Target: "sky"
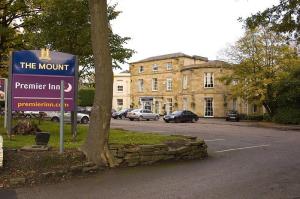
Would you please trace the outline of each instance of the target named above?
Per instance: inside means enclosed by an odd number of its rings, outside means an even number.
[[[211,60],[218,59],[222,50],[239,39],[244,34],[243,24],[236,20],[240,17],[244,18],[264,9],[272,6],[278,4],[279,0],[108,0],[109,4],[118,3],[117,9],[123,12],[111,24],[114,32],[122,36],[129,36],[131,39],[126,46],[137,51],[128,62],[134,62],[148,57],[179,52],[191,55],[198,55],[207,57]],[[122,69],[128,69],[128,64],[125,64]]]

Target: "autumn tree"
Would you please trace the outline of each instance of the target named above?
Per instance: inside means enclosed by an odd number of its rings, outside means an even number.
[[[273,85],[277,82],[281,80],[282,75],[285,71],[289,71],[294,66],[298,59],[294,51],[286,43],[285,38],[271,31],[267,28],[260,27],[253,30],[247,30],[243,37],[227,50],[227,54],[230,62],[234,64],[232,75],[224,77],[223,80],[230,86],[234,97],[240,97],[248,102],[263,105],[271,117],[276,113],[277,106],[276,95],[276,90]]]
[[[94,101],[88,133],[86,140],[81,149],[86,155],[89,160],[92,161],[98,165],[105,165],[114,166],[113,160],[111,157],[108,145],[112,99],[113,81],[112,62],[112,58],[109,46],[109,36],[110,32],[109,27],[107,13],[107,4],[106,0],[89,0],[89,7],[91,19],[91,39],[95,68],[95,94]]]
[[[261,12],[252,15],[245,20],[247,27],[251,29],[255,28],[259,26],[269,26],[272,31],[286,34],[290,39],[294,39],[300,41],[300,0],[280,0],[278,5],[275,5]]]

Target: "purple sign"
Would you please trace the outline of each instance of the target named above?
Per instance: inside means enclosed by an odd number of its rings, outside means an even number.
[[[1,78],[0,81],[0,101],[5,101],[5,79]]]
[[[37,111],[42,110],[46,111],[59,110],[60,108],[60,81],[64,79],[65,85],[64,84],[65,97],[65,110],[70,111],[73,109],[74,103],[74,87],[73,89],[74,81],[74,77],[70,76],[47,76],[25,75],[21,75],[17,74],[13,76],[12,85],[12,104],[15,111],[28,110]]]
[[[13,69],[11,85],[12,99],[12,110],[19,111],[60,111],[60,88],[61,80],[65,81],[64,90],[65,102],[64,106],[66,111],[74,111],[75,81],[75,56],[70,54],[54,52],[47,50],[38,51],[34,50],[35,51],[19,51],[13,52]]]

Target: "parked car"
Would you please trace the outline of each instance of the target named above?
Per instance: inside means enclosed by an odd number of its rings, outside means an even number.
[[[134,109],[136,110],[132,110],[132,111],[127,113],[127,117],[132,121],[136,119],[137,120],[157,120],[159,119],[159,115],[152,112],[152,111],[145,109]]]
[[[237,111],[235,110],[231,110],[227,113],[226,117],[226,121],[234,121],[238,122],[240,119],[240,117]]]
[[[111,115],[116,112],[118,112],[114,109],[111,110]]]
[[[163,118],[166,123],[168,123],[172,121],[177,123],[182,122],[194,122],[198,121],[199,117],[194,113],[190,111],[186,110],[182,110],[184,111],[175,111],[172,113],[164,116]]]
[[[90,115],[91,113],[91,107],[84,107],[78,106],[77,108],[77,112],[80,113],[86,114]]]
[[[116,119],[120,118],[118,119],[123,119],[127,118],[127,113],[133,110],[134,109],[130,108],[128,109],[124,109],[120,111],[116,112],[115,112],[112,114],[112,118]]]
[[[46,115],[45,112],[35,111],[24,111],[23,114],[24,117],[27,118],[33,118],[44,117]]]
[[[77,114],[77,122],[80,123],[85,124],[89,123],[89,121],[90,119],[88,114],[78,113]],[[55,122],[59,122],[60,120],[60,112],[46,112],[47,116],[45,117],[50,118],[51,121]],[[72,113],[68,112],[64,114],[64,121],[67,122],[71,122],[71,114]]]

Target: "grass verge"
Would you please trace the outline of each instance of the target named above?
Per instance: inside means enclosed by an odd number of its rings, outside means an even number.
[[[168,141],[184,139],[181,137],[164,135],[151,133],[139,132],[128,131],[120,129],[111,129],[109,136],[109,143],[118,144],[136,144],[140,145],[145,144],[160,144]],[[77,148],[82,145],[86,137],[88,129],[88,126],[79,124],[78,127],[78,131],[76,141],[72,141],[71,128],[71,124],[65,124],[64,128],[65,132],[64,137],[64,147],[67,149]],[[11,140],[9,139],[5,132],[6,132],[1,124],[0,133],[3,137],[4,141],[4,147],[9,148],[20,148],[26,145],[31,145],[35,144],[35,135],[17,135],[13,136]],[[50,138],[49,145],[55,148],[59,148],[59,123],[55,123],[50,121],[42,121],[39,126],[42,131],[48,132],[51,134]],[[3,125],[3,118],[1,118],[0,121]]]

